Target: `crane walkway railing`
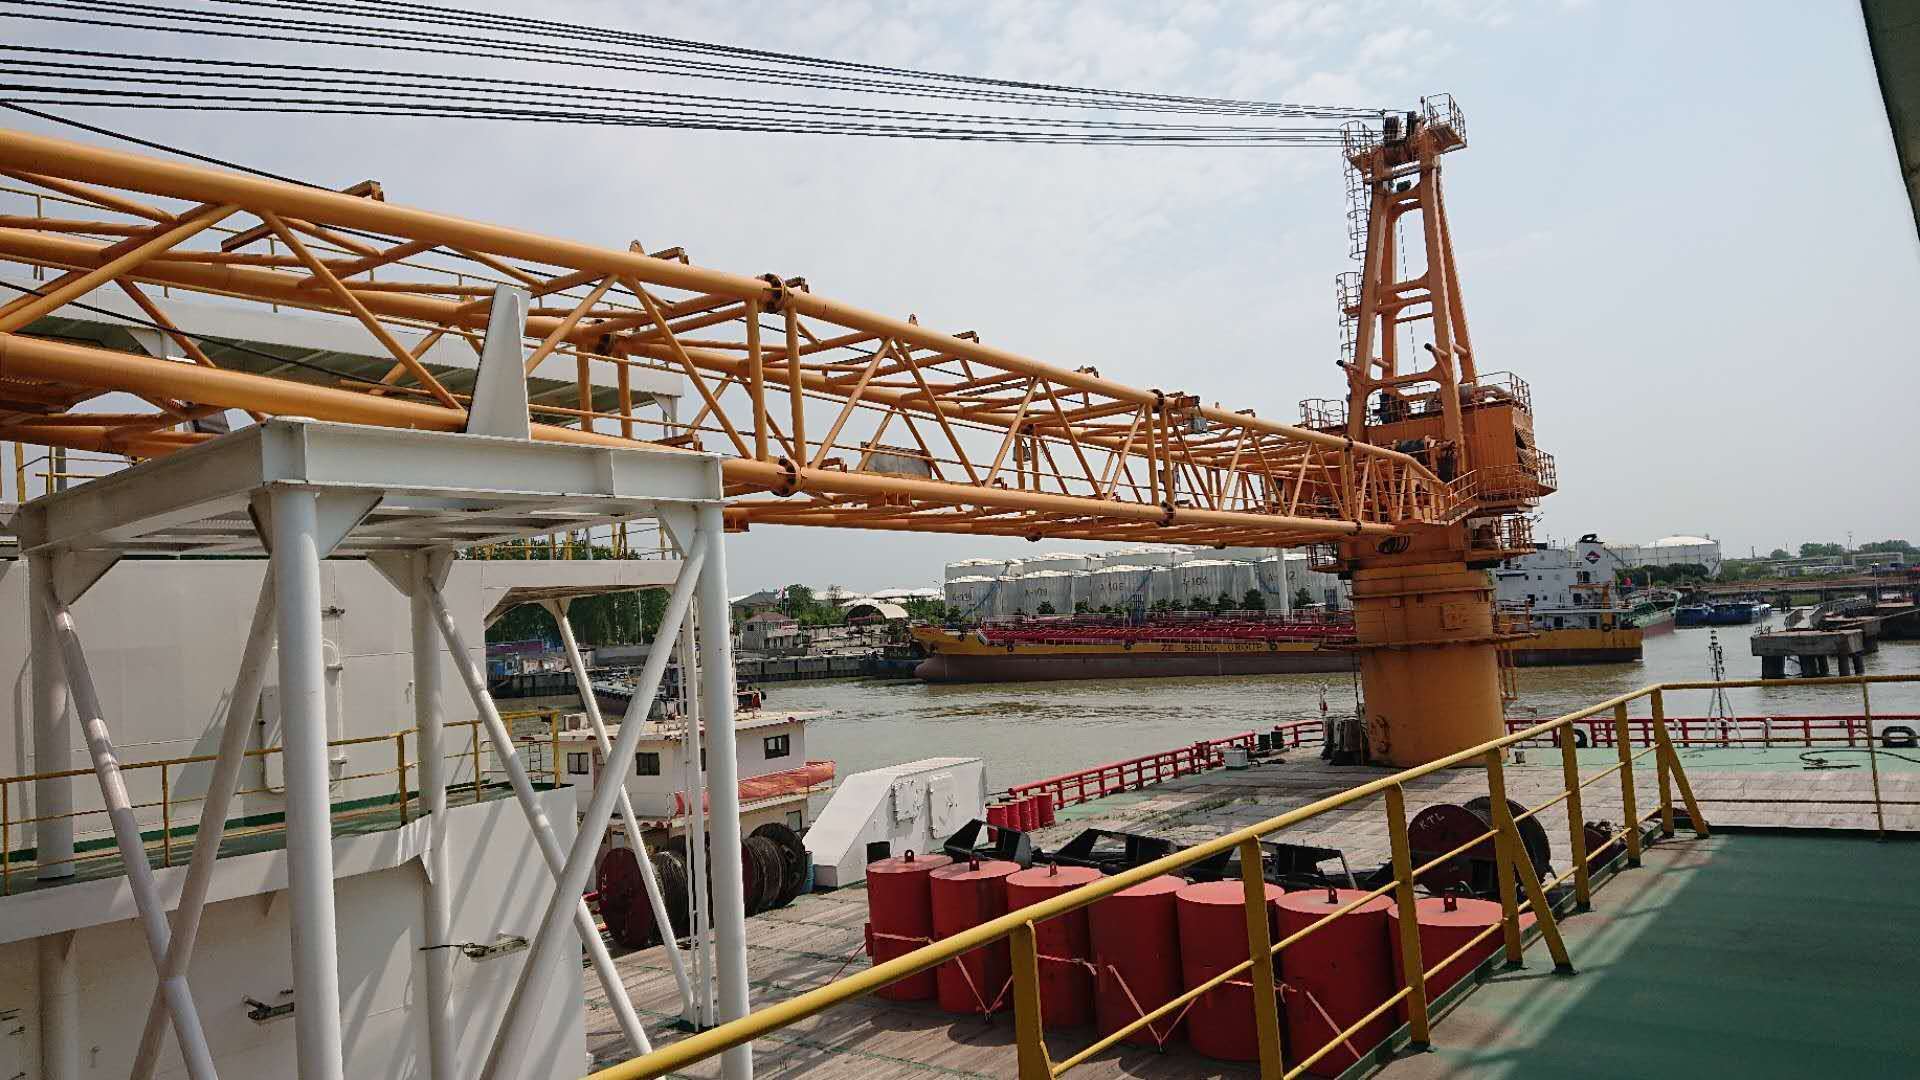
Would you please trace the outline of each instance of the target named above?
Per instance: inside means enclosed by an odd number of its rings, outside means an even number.
[[[1262,1077],[1297,1077],[1390,1010],[1401,1009],[1412,1045],[1431,1044],[1426,982],[1500,933],[1509,965],[1523,962],[1523,915],[1530,913],[1559,973],[1574,972],[1547,890],[1571,884],[1575,912],[1590,909],[1594,885],[1582,811],[1583,792],[1606,779],[1618,784],[1626,865],[1639,866],[1648,824],[1657,823],[1657,840],[1673,837],[1682,821],[1702,839],[1711,835],[1668,729],[1665,696],[1672,691],[1763,686],[1760,680],[1650,684],[1405,771],[1385,776],[1212,840],[1007,914],[824,986],[592,1074],[592,1080],[630,1080],[667,1075],[980,948],[1007,941],[1011,947],[1017,1074],[1023,1080],[1056,1078],[1231,980],[1251,984]],[[1239,855],[1246,910],[1248,957],[1057,1062],[1049,1056],[1041,1014],[1036,924],[1079,910],[1142,882],[1236,851]],[[1391,897],[1399,909],[1397,946],[1406,974],[1405,985],[1318,1048],[1293,1047],[1297,1059],[1283,1062],[1275,960],[1284,950],[1379,897]],[[1270,936],[1261,839],[1339,809],[1380,799],[1390,843],[1392,880],[1276,942]],[[1423,955],[1415,911],[1415,886],[1422,875],[1492,840],[1503,917],[1450,955],[1436,960]],[[1493,820],[1489,831],[1417,867],[1408,840],[1407,787],[1413,781],[1462,766],[1484,770]],[[1557,742],[1563,754],[1560,793],[1519,813],[1509,808],[1504,773],[1506,748],[1546,738]],[[1570,870],[1542,881],[1526,856],[1517,823],[1565,803]],[[1583,776],[1571,731],[1582,721],[1609,713],[1615,728],[1618,762]],[[1920,681],[1920,674],[1808,679],[1798,685],[1856,686],[1871,717],[1870,683]],[[1640,698],[1649,700],[1651,745],[1635,750],[1628,707]],[[1646,803],[1636,787],[1635,764],[1654,756],[1656,788]]]

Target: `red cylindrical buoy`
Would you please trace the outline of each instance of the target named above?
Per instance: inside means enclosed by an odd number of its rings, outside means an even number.
[[[1279,953],[1291,1063],[1305,1059],[1391,996],[1397,990],[1386,915],[1394,901],[1378,896],[1287,946]],[[1361,890],[1331,889],[1292,892],[1278,902],[1277,940],[1287,938],[1365,895]],[[1307,1071],[1320,1076],[1337,1077],[1390,1035],[1394,1026],[1389,1014],[1380,1015],[1347,1040],[1320,1057]]]
[[[1093,960],[1096,968],[1094,999],[1097,1030],[1102,1035],[1110,1034],[1177,996],[1183,987],[1176,894],[1188,885],[1183,879],[1165,874],[1106,897],[1088,910]],[[1126,1042],[1159,1047],[1179,1037],[1185,1029],[1176,1012],[1128,1035]]]
[[[898,957],[929,943],[933,937],[930,874],[953,861],[945,854],[918,855],[908,850],[904,855],[872,862],[867,869],[869,909],[868,950],[875,965]],[[902,979],[874,992],[883,999],[895,1001],[917,1001],[933,998],[937,989],[934,972],[926,971]]]
[[[933,935],[938,939],[959,933],[1006,913],[1006,878],[1021,869],[1014,861],[975,859],[965,863],[954,863],[934,871],[930,878]],[[1011,967],[1009,946],[1004,939],[951,960],[936,969],[937,998],[941,1008],[952,1013],[983,1013],[1006,1007],[1012,998],[1006,994]]]
[[[1034,932],[1038,963],[1038,979],[1043,1021],[1048,1028],[1085,1026],[1093,1021],[1093,977],[1088,965],[1092,958],[1087,910],[1081,909],[1035,923]],[[1016,910],[1100,879],[1103,875],[1095,868],[1047,865],[1018,872],[1006,878],[1007,910]]]
[[[1190,989],[1247,959],[1249,955],[1243,884],[1236,879],[1189,885],[1176,895],[1184,988]],[[1222,984],[1196,999],[1188,1015],[1188,1038],[1194,1050],[1220,1060],[1251,1061],[1259,1059],[1258,1035],[1254,1020],[1252,986],[1245,975]],[[1285,893],[1278,885],[1266,884],[1270,935],[1272,928],[1272,906]]]
[[[1039,826],[1046,827],[1055,824],[1056,819],[1054,801],[1052,793],[1042,793],[1035,796],[1039,812]]]
[[[1481,931],[1502,921],[1503,910],[1497,901],[1449,896],[1416,899],[1416,912],[1423,963],[1429,969],[1461,948]],[[1504,947],[1504,935],[1496,931],[1467,953],[1427,978],[1426,995],[1431,1002]],[[1399,911],[1397,905],[1388,910],[1388,929],[1394,943],[1391,951],[1394,967],[1396,989],[1405,983],[1404,962],[1398,945]],[[1520,919],[1523,932],[1535,922],[1532,913],[1523,912]]]
[[[1023,797],[1015,801],[1018,817],[1018,827],[1023,831],[1032,831],[1038,827],[1038,814],[1031,797]]]

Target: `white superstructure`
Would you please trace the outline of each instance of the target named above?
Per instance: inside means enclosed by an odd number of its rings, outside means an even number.
[[[1675,535],[1658,539],[1642,545],[1609,545],[1610,552],[1617,561],[1616,565],[1625,568],[1644,566],[1699,565],[1705,567],[1709,576],[1718,576],[1723,559],[1720,541],[1705,536]]]

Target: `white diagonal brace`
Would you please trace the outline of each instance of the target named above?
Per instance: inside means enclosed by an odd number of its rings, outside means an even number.
[[[579,901],[622,785],[607,782],[607,777],[623,777],[631,767],[644,726],[640,721],[650,710],[666,668],[669,649],[652,648],[634,690],[627,717],[607,757],[564,865],[556,869],[556,884],[490,1052],[482,1080],[512,1080],[522,1075],[522,1065],[541,1009],[543,994],[532,990],[535,974],[549,968],[564,937],[569,900]],[[697,549],[683,562],[654,640],[664,642],[677,633],[691,605],[705,553]],[[691,837],[690,846],[700,843],[699,837]]]
[[[274,580],[270,568],[263,581],[224,720],[217,757],[208,785],[162,971],[162,978],[186,977],[233,795],[237,790],[247,742],[260,699],[265,675],[275,638]],[[166,1012],[163,994],[156,987],[132,1071],[132,1080],[149,1080],[160,1052]]]
[[[496,757],[504,768],[546,864],[556,879],[560,878],[565,856],[554,836],[552,826],[538,802],[530,780],[506,726],[486,686],[485,678],[466,646],[437,583],[424,581],[434,616],[485,729]],[[592,962],[631,1049],[638,1055],[650,1052],[651,1046],[579,888],[572,893],[572,920]]]
[[[691,1007],[692,993],[684,959],[675,937],[655,868],[642,836],[641,827],[626,786],[628,773],[616,774],[620,782],[619,809],[626,824],[629,842],[637,860],[653,917],[666,951],[681,998],[683,1012]],[[542,604],[555,621],[603,761],[611,754],[611,742],[581,653],[567,615],[568,600],[544,600]]]
[[[50,581],[42,580],[40,601],[46,609],[60,647],[65,674],[76,713],[81,719],[88,747],[155,969],[164,969],[171,934],[135,812],[130,801],[72,614],[57,596]],[[159,982],[189,1074],[195,1080],[213,1080],[217,1074],[194,1001],[183,976],[163,977]]]

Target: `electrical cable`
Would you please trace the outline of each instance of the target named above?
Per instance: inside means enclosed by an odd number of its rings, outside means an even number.
[[[1313,106],[1114,91],[920,73],[905,81],[846,77],[760,66],[691,61],[596,49],[560,48],[483,38],[249,15],[228,15],[125,2],[32,2],[28,0],[0,0],[9,6],[39,8],[43,12],[7,12],[5,17],[131,30],[311,45],[319,44],[487,59],[499,59],[730,81],[911,96],[1062,107],[1308,117],[1327,119],[1378,119],[1391,110],[1342,106]],[[671,46],[734,56],[772,55],[776,62],[841,67],[847,62],[831,61],[682,42]],[[571,26],[570,35],[615,40],[645,37]],[[369,19],[390,18],[386,13],[362,9],[341,12],[335,7],[310,7]],[[131,22],[50,12],[70,12],[150,20]]]
[[[1347,109],[1123,91],[945,73],[716,44],[523,17],[398,0],[333,0],[329,2],[301,0],[209,0],[215,3],[347,14],[398,21],[469,27],[485,25],[510,33],[533,34],[626,42],[653,48],[732,56],[785,64],[870,72],[914,79],[985,85],[1042,91],[1111,96],[1126,100],[1145,100],[1199,104],[1298,109],[1313,113],[1356,112],[1377,116],[1377,110]]]
[[[449,74],[248,61],[243,65],[269,72],[299,72],[301,81],[318,85],[407,87],[426,96],[458,101],[461,97],[431,93],[447,89],[440,80],[466,87],[476,84],[510,87],[495,93],[516,97],[598,101],[625,98],[664,103],[699,102],[713,109],[785,111],[867,117],[980,121],[1050,128],[1058,127],[1235,134],[1275,134],[1313,136],[1315,142],[1333,141],[1327,128],[1285,128],[1066,119],[1044,120],[1019,116],[793,102],[761,98],[736,98]],[[60,79],[249,88],[250,84],[213,81],[195,71],[0,58],[0,66],[26,69],[17,74]],[[233,70],[239,63],[195,58],[48,48],[0,44],[0,51],[222,68],[224,77],[262,82],[282,76]],[[333,75],[365,75],[383,80],[337,78]],[[304,91],[298,81],[287,85]]]

